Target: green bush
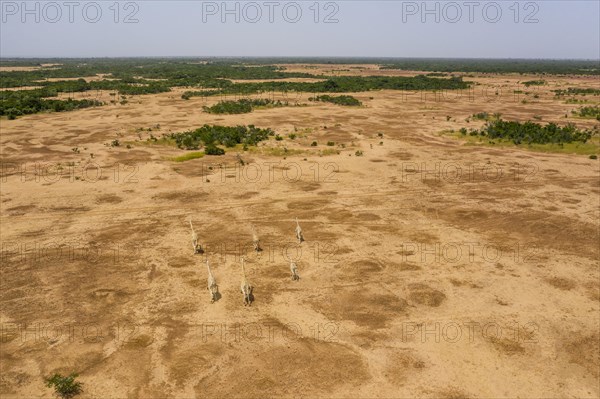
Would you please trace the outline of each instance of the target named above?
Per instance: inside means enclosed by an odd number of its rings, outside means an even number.
[[[597,155],[593,154],[589,156],[590,159],[595,160],[598,158]]]
[[[275,101],[267,99],[242,99],[235,101],[222,101],[210,107],[204,106],[203,108],[205,112],[216,114],[238,114],[251,112],[254,108],[262,106],[280,107],[289,105],[287,102]]]
[[[309,101],[313,101],[328,102],[333,103],[338,105],[351,106],[359,106],[363,104],[360,101],[352,96],[344,95],[336,96],[323,95],[313,98],[309,98]]]
[[[541,86],[546,84],[546,81],[544,80],[531,80],[533,81],[528,81],[522,82],[526,87],[535,86]]]
[[[335,144],[336,143],[332,141],[328,141],[327,144],[327,146],[334,146]]]
[[[489,118],[489,116],[488,112],[479,112],[481,113],[473,114],[472,117],[473,119],[480,120],[488,120]]]
[[[55,392],[60,398],[67,399],[71,398],[78,394],[82,392],[82,383],[75,381],[78,376],[75,372],[66,377],[57,373],[52,376],[46,379],[46,386],[50,388],[54,388]]]
[[[218,147],[213,144],[210,144],[205,147],[205,151],[204,151],[206,155],[221,155],[225,154],[225,151],[221,148]]]
[[[319,144],[315,141],[314,140],[311,144],[311,146],[316,146]]]
[[[200,128],[195,130],[167,135],[167,138],[174,139],[178,148],[189,150],[197,150],[201,145],[220,144],[229,147],[233,147],[238,144],[245,144],[249,146],[256,146],[258,142],[266,140],[276,134],[270,129],[264,129],[258,128],[253,125],[243,126],[229,126],[205,125]]]
[[[517,145],[524,143],[527,144],[557,144],[577,142],[585,143],[593,136],[593,132],[589,130],[579,130],[572,123],[562,127],[552,123],[543,126],[539,124],[531,122],[522,123],[505,121],[499,119],[488,122],[480,131],[474,130],[470,132],[470,136],[486,136],[491,140],[498,139],[511,141]]]

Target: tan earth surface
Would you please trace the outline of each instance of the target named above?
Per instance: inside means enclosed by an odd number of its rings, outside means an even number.
[[[481,75],[466,79],[480,83],[471,92],[437,94],[384,91],[351,94],[363,102],[362,108],[307,101],[308,93],[286,100],[303,105],[256,110],[244,115],[211,115],[201,110],[221,98],[182,100],[180,91],[127,98],[128,102],[71,112],[33,115],[1,122],[2,172],[1,374],[0,389],[3,398],[52,397],[42,378],[56,372],[78,372],[85,398],[166,397],[485,398],[599,397],[599,244],[600,192],[599,162],[584,155],[535,152],[524,148],[469,145],[440,131],[481,126],[483,121],[464,121],[476,112],[500,112],[505,120],[570,121],[588,129],[598,122],[571,117],[574,106],[554,97],[550,90],[568,87],[598,87],[598,79],[582,77],[546,77],[548,86],[524,88],[520,83],[537,77]],[[263,142],[256,148],[177,163],[170,159],[186,153],[172,146],[146,143],[149,136],[198,128],[204,124],[252,124],[277,131],[285,140]],[[253,305],[245,308],[240,290],[242,254],[254,293]],[[212,305],[207,287],[207,257],[222,297]],[[206,253],[192,254],[190,217]],[[257,229],[263,252],[252,251],[252,224]],[[289,259],[296,259],[301,280],[290,279]],[[294,233],[297,216],[306,241],[298,245]],[[318,69],[294,65],[294,70],[319,74]],[[110,102],[110,92],[87,95]],[[372,69],[335,66],[372,75]],[[121,146],[109,146],[117,138]]]

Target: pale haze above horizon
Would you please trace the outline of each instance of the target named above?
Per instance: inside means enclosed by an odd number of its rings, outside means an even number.
[[[385,1],[246,1],[232,2],[174,1],[145,1],[125,2],[103,1],[43,1],[37,2],[1,1],[0,54],[1,58],[22,57],[147,57],[151,56],[242,57],[387,57],[600,59],[600,6],[598,1],[441,1],[437,2]]]

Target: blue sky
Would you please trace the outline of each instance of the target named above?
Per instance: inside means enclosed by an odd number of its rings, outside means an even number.
[[[77,1],[68,6],[64,1],[26,2],[2,0],[1,4],[0,53],[1,57],[100,57],[123,56],[323,56],[493,58],[557,58],[600,59],[600,6],[598,1],[467,1],[319,1],[241,1],[237,2],[175,1],[149,1],[119,2],[115,8],[115,1]]]

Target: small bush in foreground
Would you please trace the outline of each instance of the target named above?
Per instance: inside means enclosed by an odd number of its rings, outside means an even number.
[[[81,383],[74,380],[79,376],[75,373],[73,373],[68,376],[63,376],[57,373],[52,376],[46,379],[46,386],[50,388],[54,388],[56,395],[64,399],[68,399],[73,397],[78,394],[82,392]]]

